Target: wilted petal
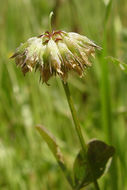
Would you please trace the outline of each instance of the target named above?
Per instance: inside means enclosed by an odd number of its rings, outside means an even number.
[[[80,45],[85,46],[85,45],[92,46],[96,48],[101,48],[98,46],[92,41],[85,36],[79,34],[74,32],[69,32],[68,35],[71,39],[77,40]]]
[[[49,56],[49,60],[50,58],[52,68],[58,72],[60,74],[62,74],[61,67],[61,59],[60,61],[61,56],[58,48],[55,42],[53,41],[55,40],[50,39],[47,45],[48,46]]]

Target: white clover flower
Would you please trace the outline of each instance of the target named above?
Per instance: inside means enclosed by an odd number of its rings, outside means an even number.
[[[54,31],[50,33],[48,31],[37,37],[34,37],[29,39],[24,43],[19,46],[14,54],[11,58],[15,58],[16,64],[16,65],[20,66],[24,75],[29,71],[31,71],[34,69],[39,69],[40,71],[40,75],[43,82],[47,83],[47,82],[51,76],[58,74],[64,82],[66,82],[68,74],[68,72],[72,70],[73,71],[77,72],[80,77],[82,77],[84,72],[85,67],[92,65],[91,64],[89,60],[90,56],[94,56],[95,50],[95,48],[100,49],[100,47],[98,46],[86,37],[76,33],[72,32],[66,33],[68,32],[62,31]]]

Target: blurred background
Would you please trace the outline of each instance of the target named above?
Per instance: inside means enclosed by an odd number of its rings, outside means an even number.
[[[97,138],[115,146],[116,150],[116,154],[112,166],[107,174],[98,180],[102,190],[127,190],[127,75],[114,65],[107,60],[107,56],[113,56],[127,63],[127,0],[95,0],[97,1],[80,0],[0,0],[0,190],[71,190],[46,144],[35,129],[35,124],[42,124],[56,136],[57,141],[60,146],[68,164],[71,170],[75,158],[80,148],[79,142],[76,135],[71,116],[61,82],[58,77],[52,78],[49,82],[50,86],[39,83],[39,73],[29,73],[24,77],[19,68],[16,68],[14,61],[9,58],[18,46],[32,36],[37,36],[48,29],[48,17],[50,12],[54,11],[54,15],[52,24],[54,29],[70,31],[74,31],[87,36],[103,48],[102,52],[97,52],[91,68],[87,70],[82,80],[76,75],[72,74],[69,78],[69,83],[76,109],[78,113],[82,129],[87,142],[93,138]],[[84,189],[89,190],[94,189],[92,185]]]

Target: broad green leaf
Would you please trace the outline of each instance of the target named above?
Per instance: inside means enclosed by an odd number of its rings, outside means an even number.
[[[116,58],[110,56],[108,57],[107,58],[107,59],[116,65],[120,67],[121,70],[127,73],[127,64],[123,62]]]
[[[82,152],[82,150],[80,151],[75,160],[73,168],[75,182],[76,186],[80,187],[80,188],[85,186],[89,184],[95,180],[101,177],[105,170],[109,159],[110,158],[112,157],[115,151],[113,147],[108,145],[105,143],[99,140],[93,140],[89,142],[87,146],[87,150],[86,155]]]

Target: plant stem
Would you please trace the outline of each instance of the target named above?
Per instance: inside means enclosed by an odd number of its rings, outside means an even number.
[[[100,190],[97,180],[94,180],[94,185],[96,190]]]
[[[72,116],[75,126],[76,131],[78,135],[80,143],[81,143],[82,148],[84,152],[85,154],[86,152],[86,145],[82,134],[81,129],[78,118],[76,112],[75,107],[74,107],[70,92],[67,82],[66,85],[63,81],[63,85],[67,99],[71,112]]]
[[[80,125],[76,111],[72,100],[69,88],[67,82],[66,85],[63,81],[63,85],[67,99],[71,112],[72,116],[75,126],[76,131],[78,135],[79,140],[83,151],[84,153],[85,155],[87,150],[86,144],[83,137]],[[94,176],[93,177],[93,182],[96,190],[100,190],[99,186],[97,182],[98,181],[94,179]],[[80,189],[80,185],[77,189],[78,190]]]

